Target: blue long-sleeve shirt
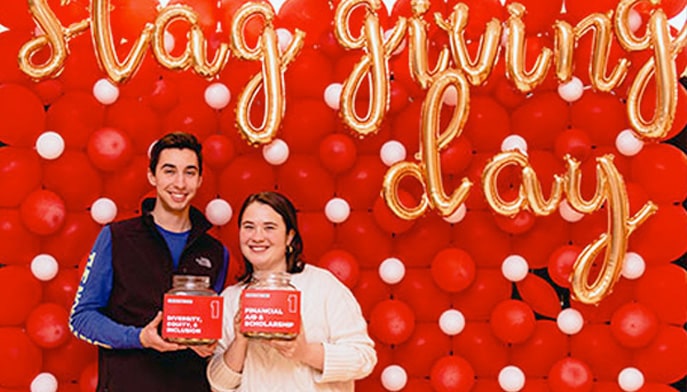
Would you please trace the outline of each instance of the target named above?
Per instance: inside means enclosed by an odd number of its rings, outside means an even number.
[[[105,226],[101,231],[94,244],[77,291],[78,298],[71,311],[69,322],[70,329],[79,337],[94,344],[105,347],[117,349],[129,349],[142,348],[139,336],[142,328],[120,324],[106,316],[102,311],[107,305],[111,295],[113,280],[112,253],[112,238],[109,226]],[[178,233],[170,232],[156,225],[167,244],[173,259],[174,269],[178,267],[179,261],[190,232]],[[228,252],[225,247],[223,264],[218,277],[213,288],[218,293],[222,291],[228,267]]]

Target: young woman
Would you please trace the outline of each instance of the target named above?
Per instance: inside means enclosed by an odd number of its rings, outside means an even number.
[[[367,326],[355,297],[330,271],[303,263],[301,257],[303,245],[298,229],[295,208],[287,198],[275,192],[264,192],[248,196],[239,212],[240,248],[245,262],[245,272],[237,284],[227,288],[223,293],[225,322],[223,336],[209,365],[207,375],[213,391],[353,391],[355,380],[367,376],[372,370],[377,360],[372,341],[367,333]],[[285,272],[291,274],[291,284],[301,292],[301,331],[294,340],[250,338],[239,332],[240,295],[256,273]]]

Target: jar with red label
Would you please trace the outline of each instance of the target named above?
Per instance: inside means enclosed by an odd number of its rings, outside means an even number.
[[[210,288],[210,278],[206,276],[182,275],[174,275],[173,280],[173,287],[164,295],[163,312],[162,335],[167,341],[187,345],[198,345],[211,344],[221,337],[222,315],[222,298]]]
[[[296,338],[300,330],[300,292],[290,283],[291,275],[285,272],[254,272],[252,280],[241,294],[241,322],[240,331],[246,336],[254,338],[292,340]]]

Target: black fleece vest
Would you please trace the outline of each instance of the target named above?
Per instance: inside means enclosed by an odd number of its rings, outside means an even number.
[[[143,216],[111,224],[112,242],[113,283],[110,301],[104,312],[115,321],[122,324],[142,327],[152,320],[162,307],[163,296],[172,286],[173,275],[180,274],[210,276],[211,286],[215,284],[223,263],[224,249],[221,243],[205,232],[212,226],[198,210],[191,208],[192,229],[180,259],[178,268],[174,272],[172,257],[164,239],[157,229],[150,213],[154,205],[154,198],[143,202]],[[191,350],[162,353],[150,349],[134,350],[116,350],[99,348],[99,380],[98,391],[121,392],[169,392],[210,391],[205,375],[207,360],[199,357]]]

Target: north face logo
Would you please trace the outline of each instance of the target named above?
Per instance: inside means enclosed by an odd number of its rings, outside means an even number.
[[[197,257],[195,260],[195,262],[201,266],[208,268],[210,268],[212,267],[212,263],[211,262],[208,258],[204,257],[200,256],[202,257]]]

